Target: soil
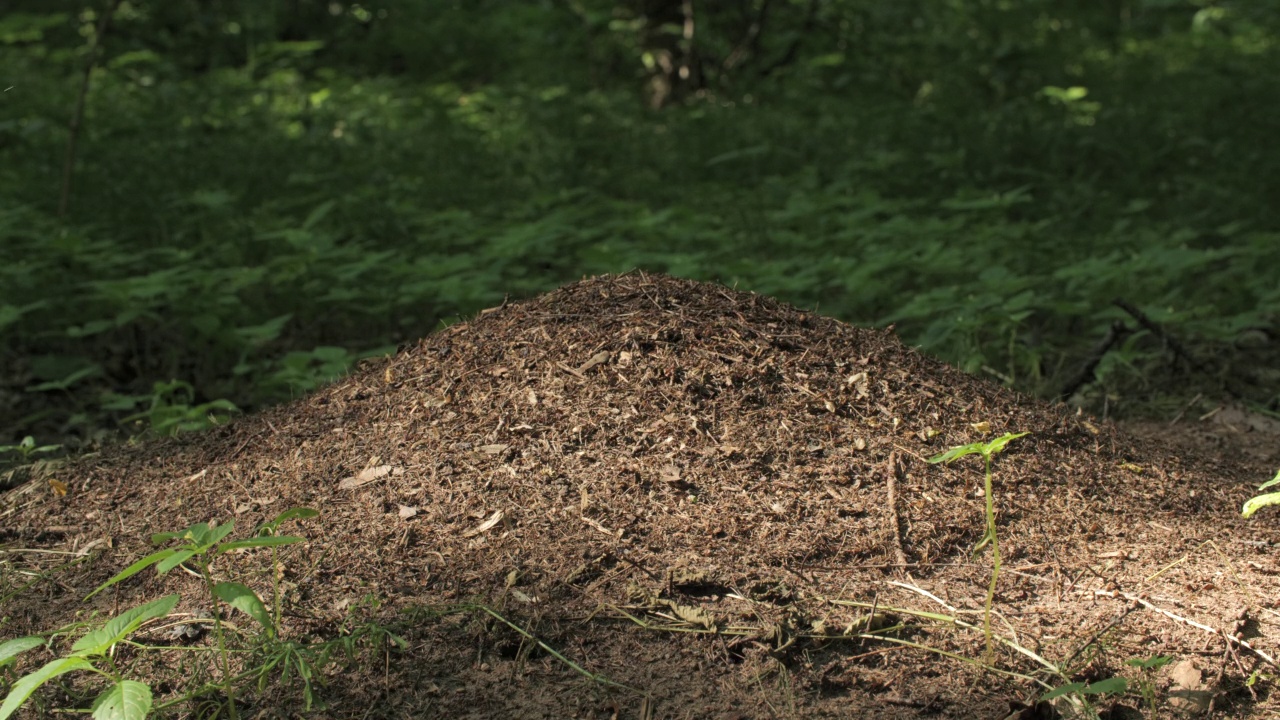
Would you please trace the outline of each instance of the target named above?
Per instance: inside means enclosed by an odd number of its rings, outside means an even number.
[[[1273,679],[1245,684],[1255,672],[1275,676],[1280,647],[1280,524],[1271,510],[1244,521],[1239,507],[1277,467],[1275,430],[1188,419],[1124,429],[971,377],[902,345],[890,331],[860,329],[761,297],[707,284],[637,273],[586,280],[443,330],[308,397],[197,435],[138,444],[87,457],[7,493],[0,520],[6,565],[41,572],[88,548],[85,561],[50,575],[6,602],[4,637],[48,629],[94,611],[106,615],[176,590],[184,613],[200,612],[199,581],[179,569],[159,577],[149,569],[84,603],[87,592],[153,548],[146,537],[210,519],[236,521],[240,534],[292,506],[314,507],[318,519],[285,528],[309,541],[282,549],[287,637],[330,637],[364,617],[392,626],[408,640],[407,650],[366,655],[356,666],[327,674],[316,717],[589,718],[1051,717],[1038,683],[1061,684],[1035,657],[1067,666],[1074,681],[1138,675],[1124,661],[1164,654],[1181,662],[1176,672],[1153,675],[1164,713],[1180,693],[1185,708],[1219,717],[1277,717],[1280,706]],[[1024,431],[992,464],[1002,567],[990,625],[1000,639],[989,667],[981,624],[991,569],[990,547],[973,553],[984,533],[983,462],[977,455],[941,465],[926,461],[951,447]],[[270,553],[262,550],[219,558],[214,571],[270,595]],[[240,699],[246,716],[304,715],[294,680]],[[173,651],[135,669],[165,694],[181,690],[173,675],[187,656]],[[1139,717],[1135,693],[1095,703],[1112,717]],[[53,657],[36,652],[24,670]]]

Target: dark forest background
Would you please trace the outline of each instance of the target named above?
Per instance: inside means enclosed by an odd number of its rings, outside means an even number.
[[[1280,295],[1280,6],[1266,0],[507,0],[348,2],[320,0],[5,0],[0,12],[0,445],[27,436],[74,446],[121,433],[176,432],[302,394],[355,365],[477,311],[588,275],[637,269],[734,284],[861,325],[894,325],[906,340],[969,371],[1046,398],[1065,396],[1094,412],[1173,414],[1195,397],[1236,397],[1265,412],[1277,410]]]

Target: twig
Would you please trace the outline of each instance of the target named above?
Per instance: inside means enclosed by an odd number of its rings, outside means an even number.
[[[1058,395],[1060,402],[1068,399],[1081,387],[1092,379],[1097,366],[1105,355],[1118,343],[1133,332],[1127,325],[1117,320],[1113,321],[1107,333],[1091,351],[1086,360],[1079,369],[1063,386]]]
[[[1197,393],[1180,411],[1169,423],[1169,427],[1176,424],[1185,416],[1189,409],[1203,398],[1203,393]]]
[[[1256,648],[1246,641],[1212,627],[1175,614],[1156,606],[1142,598],[1128,593],[1103,590],[1095,590],[1094,595],[1125,599],[1140,604],[1144,607],[1174,620],[1199,629],[1209,633],[1227,638],[1229,643],[1233,643],[1252,652],[1273,667],[1280,668],[1276,661],[1266,652]]]
[[[900,524],[896,504],[896,482],[903,473],[902,465],[898,460],[896,451],[891,451],[887,463],[886,471],[887,483],[887,498],[896,563],[905,566],[907,561],[900,534]]]
[[[1192,357],[1183,345],[1160,325],[1151,319],[1138,308],[1122,298],[1118,298],[1113,301],[1113,304],[1123,310],[1132,317],[1142,326],[1151,332],[1157,337],[1178,357],[1182,358],[1191,367],[1196,370],[1207,374],[1209,370]]]
[[[769,65],[760,70],[759,75],[762,78],[768,77],[778,70],[794,61],[798,54],[803,39],[812,34],[816,24],[817,16],[820,5],[820,0],[811,0],[808,9],[806,17],[800,33],[797,34],[781,57]]]
[[[75,164],[76,147],[83,118],[87,95],[90,87],[92,72],[97,63],[101,47],[112,18],[123,0],[111,0],[99,21],[89,52],[81,88],[74,113],[69,125],[69,134],[64,161],[61,191],[58,208],[58,217],[64,217],[68,210]]]
[[[1094,644],[1102,635],[1118,625],[1132,612],[1140,606],[1135,602],[1130,602],[1108,623],[1092,635],[1089,640],[1082,644],[1065,660],[1059,666],[1066,669],[1074,660],[1090,646]]]

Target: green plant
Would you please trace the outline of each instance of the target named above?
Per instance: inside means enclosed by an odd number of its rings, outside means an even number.
[[[26,464],[33,455],[45,454],[58,451],[62,446],[57,444],[49,445],[37,445],[33,436],[28,435],[20,442],[16,444],[6,445],[0,445],[0,454],[17,454],[20,463]]]
[[[124,423],[146,420],[146,428],[157,435],[168,436],[210,428],[228,415],[240,411],[229,400],[221,399],[195,404],[195,388],[189,383],[175,380],[167,382],[155,382],[151,395],[139,396],[116,396],[102,407],[112,410],[126,410],[145,403],[147,408],[123,418]]]
[[[1280,505],[1280,491],[1279,491],[1259,495],[1247,501],[1244,505],[1242,511],[1244,517],[1249,518],[1260,509],[1267,506],[1274,505]],[[1271,480],[1260,485],[1258,489],[1263,490],[1275,486],[1280,485],[1280,471],[1278,471],[1275,477]]]
[[[1062,696],[1073,695],[1080,697],[1087,704],[1083,705],[1092,716],[1097,715],[1087,703],[1088,696],[1099,696],[1111,694],[1124,694],[1129,690],[1130,684],[1128,679],[1118,676],[1114,676],[1093,682],[1073,682],[1062,684],[1043,694],[1040,699],[1043,703]],[[1136,682],[1138,690],[1150,712],[1150,720],[1156,720],[1158,713],[1155,692],[1154,673],[1172,661],[1172,656],[1161,655],[1147,658],[1132,658],[1126,661],[1125,665],[1140,670],[1140,675]]]
[[[1080,682],[1073,682],[1060,685],[1045,693],[1040,698],[1041,702],[1047,702],[1059,697],[1073,695],[1079,696],[1085,703],[1084,707],[1089,714],[1096,716],[1091,707],[1087,702],[1088,696],[1101,696],[1111,694],[1122,694],[1127,691],[1128,683],[1124,677],[1112,677],[1090,683]]]
[[[181,598],[178,594],[173,594],[131,609],[106,622],[101,628],[87,633],[72,646],[69,654],[49,662],[37,670],[18,679],[12,686],[0,707],[0,720],[10,717],[40,685],[61,675],[75,671],[91,671],[107,677],[112,683],[93,702],[93,717],[97,720],[119,719],[134,720],[146,717],[152,707],[152,694],[150,686],[137,681],[124,679],[116,668],[110,650],[146,622],[168,614]],[[10,662],[16,655],[44,644],[44,638],[32,636],[8,641],[0,645],[0,662]]]
[[[210,605],[222,676],[217,688],[223,692],[229,717],[237,717],[234,682],[246,675],[233,676],[223,619],[217,609],[220,602],[251,617],[263,629],[264,646],[304,676],[308,707],[311,702],[311,668],[302,657],[288,654],[291,648],[278,643],[280,603],[278,580],[273,581],[273,611],[269,611],[253,590],[241,583],[228,581],[214,582],[210,559],[236,549],[272,547],[272,576],[278,577],[280,567],[276,551],[280,546],[303,541],[301,537],[275,534],[286,520],[316,517],[316,511],[305,508],[292,508],[260,526],[254,537],[222,542],[234,529],[234,523],[197,523],[180,532],[155,533],[151,539],[154,544],[175,543],[128,566],[87,595],[85,600],[153,565],[159,575],[191,561],[204,583]],[[15,681],[0,708],[0,720],[10,717],[41,684],[65,673],[80,670],[94,671],[111,679],[112,683],[93,703],[94,720],[141,720],[152,710],[152,690],[146,683],[125,679],[115,665],[111,649],[148,621],[168,614],[181,598],[177,593],[126,611],[80,638],[72,647],[70,653]],[[45,638],[31,636],[0,643],[0,668],[10,664],[17,655],[45,644]]]
[[[1164,655],[1159,655],[1146,658],[1130,658],[1125,664],[1140,670],[1140,676],[1137,682],[1139,691],[1150,711],[1150,720],[1156,720],[1158,713],[1155,694],[1154,673],[1172,661],[1172,656]]]
[[[987,595],[984,614],[984,633],[986,640],[986,652],[988,665],[993,662],[994,652],[990,623],[990,619],[1001,563],[996,524],[992,473],[991,466],[993,457],[1003,451],[1010,441],[1028,434],[1029,433],[1008,433],[985,443],[975,443],[954,447],[943,453],[928,459],[929,463],[946,463],[971,454],[978,454],[982,456],[985,468],[984,481],[986,527],[984,535],[972,551],[975,556],[989,543],[992,548],[992,574]]]

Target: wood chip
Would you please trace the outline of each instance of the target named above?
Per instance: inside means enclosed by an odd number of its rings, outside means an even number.
[[[497,510],[491,516],[480,525],[463,533],[463,537],[473,537],[491,529],[503,520],[504,514],[503,510]]]

